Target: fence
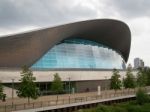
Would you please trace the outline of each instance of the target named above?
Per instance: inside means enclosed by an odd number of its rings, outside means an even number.
[[[32,109],[37,108],[51,106],[62,105],[74,103],[85,102],[87,101],[98,100],[110,98],[122,96],[133,95],[136,93],[137,89],[138,88],[133,89],[128,89],[116,90],[118,91],[112,90],[103,91],[102,90],[101,95],[94,95],[82,97],[79,97],[71,98],[69,94],[67,99],[58,99],[54,100],[44,101],[29,103],[30,104],[26,103],[20,104],[8,105],[0,106],[0,112],[8,112],[18,110]],[[144,87],[146,88],[142,88],[144,89],[148,92],[150,92],[150,87]]]

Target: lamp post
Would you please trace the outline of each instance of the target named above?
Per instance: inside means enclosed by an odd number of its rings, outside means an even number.
[[[107,88],[107,76],[105,76],[105,91]]]
[[[12,79],[12,108],[13,106],[13,105],[14,101],[13,103],[14,97],[14,79]]]
[[[70,88],[71,90],[70,78],[71,77],[68,78],[69,82],[69,93],[70,95],[71,91]]]
[[[122,82],[122,94],[124,94],[124,77],[123,75]]]
[[[69,104],[70,102],[70,98],[71,90],[70,92],[71,86],[70,79],[72,78],[68,77],[69,83]]]
[[[107,76],[105,76],[105,96],[107,93],[106,89],[107,90],[106,88],[108,87],[106,87],[107,85]]]

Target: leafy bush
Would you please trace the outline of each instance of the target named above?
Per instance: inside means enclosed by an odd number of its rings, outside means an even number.
[[[142,105],[137,105],[137,103],[132,101],[133,102],[129,102],[117,104],[114,105],[114,104],[110,106],[100,105],[98,107],[89,109],[82,109],[77,112],[150,112],[150,103],[146,103]]]
[[[147,92],[139,88],[136,94],[136,100],[137,104],[142,105],[145,103],[148,103],[149,102],[149,98],[148,94],[145,93]]]
[[[138,105],[139,106],[132,105],[128,105],[127,107],[126,105],[127,112],[142,112],[141,109],[142,108]]]
[[[111,112],[127,112],[125,108],[118,106],[114,107],[112,107],[111,110]]]
[[[103,105],[99,105],[96,109],[96,111],[94,112],[111,112],[110,108],[108,108],[108,106]]]

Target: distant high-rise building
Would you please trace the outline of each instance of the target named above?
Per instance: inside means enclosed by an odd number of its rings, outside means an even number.
[[[131,69],[130,70],[132,69],[132,65],[129,63],[127,67],[127,69]]]
[[[134,68],[138,68],[139,66],[140,59],[139,58],[135,58],[134,61]]]
[[[135,69],[140,68],[142,67],[143,69],[144,65],[144,61],[143,60],[139,58],[135,58],[134,61],[134,67]]]
[[[126,70],[126,65],[125,61],[122,61],[122,69],[125,70]]]
[[[141,60],[141,66],[144,67],[144,62],[145,61]]]

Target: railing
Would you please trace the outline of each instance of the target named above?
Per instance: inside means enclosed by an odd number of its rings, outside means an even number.
[[[98,100],[112,98],[117,97],[130,95],[134,95],[136,93],[137,89],[137,88],[133,89],[128,89],[116,90],[118,91],[112,90],[103,91],[102,90],[101,95],[94,95],[82,97],[79,97],[71,98],[69,94],[68,97],[69,98],[55,100],[43,101],[35,102],[31,103],[27,104],[29,103],[18,104],[8,105],[0,106],[0,112],[8,112],[18,110],[32,109],[37,108],[51,106],[62,105],[74,103],[85,102],[87,101]],[[144,89],[148,92],[150,92],[150,87],[145,87],[142,89]]]

